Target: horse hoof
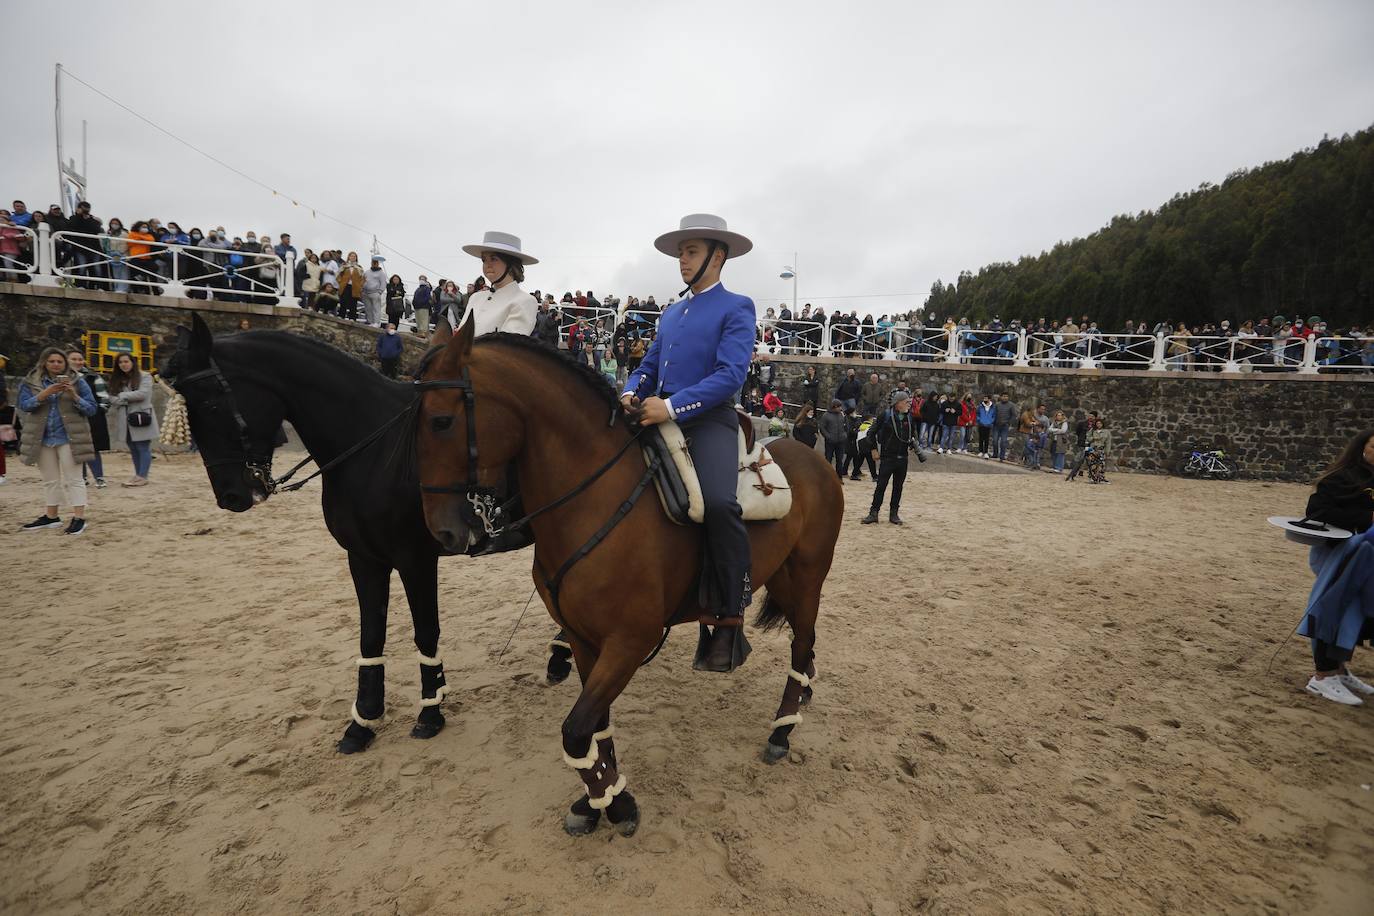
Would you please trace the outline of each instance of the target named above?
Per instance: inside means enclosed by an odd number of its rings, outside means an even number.
[[[417,721],[410,732],[410,737],[417,739],[426,740],[433,738],[441,732],[445,723],[441,721],[437,723],[429,723]]]
[[[810,705],[813,695],[813,688],[809,687],[804,688],[800,702],[802,706]]]
[[[761,756],[763,761],[768,764],[774,764],[787,756],[789,752],[790,748],[786,746],[782,746],[767,742]]]
[[[549,686],[554,686],[560,684],[566,680],[570,673],[570,668],[557,671],[550,667],[546,674],[546,681]]]
[[[591,808],[587,798],[583,797],[573,804],[565,817],[564,824],[565,832],[572,836],[585,836],[594,832],[600,820],[601,811]]]
[[[616,796],[606,810],[607,818],[612,828],[623,837],[632,837],[640,825],[640,813],[637,803],[632,795],[626,791]]]
[[[360,726],[355,721],[349,725],[344,735],[336,744],[336,748],[339,753],[347,755],[363,752],[370,745],[375,738],[376,734],[373,730]]]

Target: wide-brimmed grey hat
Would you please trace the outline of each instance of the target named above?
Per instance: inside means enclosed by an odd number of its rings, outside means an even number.
[[[660,235],[654,242],[654,247],[662,253],[675,258],[679,257],[679,247],[681,243],[690,239],[702,239],[719,241],[727,247],[727,258],[736,258],[748,253],[752,248],[752,241],[743,235],[729,230],[725,220],[712,214],[691,214],[680,219],[680,229]]]
[[[488,251],[512,256],[525,265],[538,264],[538,259],[522,251],[520,238],[508,233],[496,231],[486,231],[481,244],[472,244],[461,246],[464,252],[478,258],[482,257],[483,253]]]
[[[1304,517],[1290,517],[1276,516],[1267,518],[1270,524],[1283,530],[1287,539],[1309,546],[1325,545],[1348,539],[1354,535],[1351,531]]]

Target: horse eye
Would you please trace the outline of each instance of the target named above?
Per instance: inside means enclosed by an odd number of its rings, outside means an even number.
[[[453,416],[440,416],[431,419],[431,428],[433,432],[442,432],[451,428],[453,421]]]

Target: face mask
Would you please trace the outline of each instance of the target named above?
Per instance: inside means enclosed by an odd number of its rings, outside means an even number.
[[[387,330],[388,335],[394,335],[397,331],[393,328]]]

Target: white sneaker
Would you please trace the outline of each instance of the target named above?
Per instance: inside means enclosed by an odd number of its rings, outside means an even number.
[[[0,475],[0,484],[4,484],[8,481],[7,480],[6,476],[2,475]]]
[[[1339,679],[1343,686],[1347,688],[1352,694],[1374,695],[1374,687],[1364,682],[1352,674],[1347,671],[1343,674],[1339,675]]]
[[[1348,689],[1339,676],[1330,676],[1320,679],[1314,675],[1306,685],[1307,692],[1320,696],[1341,704],[1350,706],[1363,705],[1363,701]]]

